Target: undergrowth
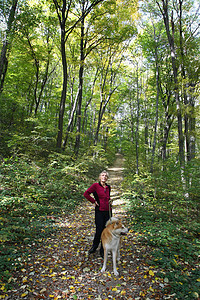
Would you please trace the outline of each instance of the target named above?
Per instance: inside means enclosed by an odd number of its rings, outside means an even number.
[[[146,206],[131,205],[130,214],[132,229],[136,232],[141,233],[140,240],[151,247],[152,251],[149,256],[147,263],[153,267],[161,270],[158,276],[162,277],[167,286],[164,292],[167,295],[172,295],[173,299],[198,299],[200,287],[200,277],[198,261],[200,247],[200,243],[198,236],[200,226],[197,220],[187,220],[184,218],[177,215],[172,215],[167,211],[165,211]]]
[[[0,281],[9,286],[12,271],[20,267],[21,263],[29,253],[25,250],[27,243],[33,249],[38,243],[42,243],[43,239],[54,232],[54,230],[59,230],[55,221],[59,215],[68,214],[73,214],[74,209],[83,202],[83,192],[88,184],[88,178],[94,179],[97,173],[102,169],[106,162],[82,159],[74,163],[71,157],[60,154],[53,154],[48,156],[48,160],[42,160],[34,161],[25,155],[16,156],[2,159],[0,166]]]
[[[161,269],[160,276],[163,277],[167,286],[165,293],[178,300],[187,299],[199,299],[200,277],[198,260],[200,253],[200,247],[199,234],[200,230],[199,215],[199,162],[195,161],[189,163],[185,166],[184,171],[176,163],[172,164],[170,160],[165,163],[165,168],[161,168],[157,167],[153,174],[143,169],[139,175],[135,174],[132,167],[126,163],[126,168],[124,174],[125,178],[123,182],[123,186],[125,191],[124,195],[127,200],[133,230],[140,233],[141,240],[152,248],[148,261],[150,265]]]

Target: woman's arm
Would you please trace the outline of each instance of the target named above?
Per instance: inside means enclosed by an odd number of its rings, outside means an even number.
[[[83,196],[92,203],[94,204],[96,201],[94,198],[90,196],[90,194],[95,192],[96,188],[95,190],[95,184],[93,184],[84,192]]]

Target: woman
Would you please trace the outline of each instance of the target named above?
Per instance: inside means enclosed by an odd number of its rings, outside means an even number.
[[[95,218],[96,232],[94,238],[92,247],[89,251],[89,255],[95,252],[100,242],[101,234],[104,228],[106,223],[109,219],[112,213],[111,208],[110,191],[111,190],[110,186],[106,183],[109,177],[108,172],[104,170],[100,173],[99,178],[99,183],[95,183],[90,186],[84,193],[84,197],[88,200],[95,205]],[[101,243],[100,254],[103,258],[103,248]],[[89,195],[93,194],[94,198]]]

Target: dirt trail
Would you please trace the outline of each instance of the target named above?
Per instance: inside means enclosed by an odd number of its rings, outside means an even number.
[[[121,261],[118,265],[120,274],[118,278],[114,276],[112,270],[112,261],[110,255],[106,273],[100,273],[103,261],[98,250],[95,254],[88,257],[88,251],[91,246],[95,230],[94,221],[94,208],[88,201],[84,201],[84,205],[71,215],[62,217],[56,220],[55,224],[56,232],[42,241],[39,246],[33,249],[33,245],[29,245],[26,249],[30,254],[27,261],[22,263],[21,270],[17,272],[13,275],[14,289],[6,292],[5,297],[0,299],[19,300],[26,299],[30,300],[45,299],[45,300],[52,299],[96,299],[100,300],[115,299],[132,299],[136,300],[145,299],[163,299],[160,290],[160,284],[159,280],[152,276],[146,263],[146,259],[148,259],[148,250],[145,245],[141,244],[137,241],[137,233],[130,231],[127,237],[123,238],[121,253]],[[121,187],[123,167],[123,156],[117,155],[116,160],[112,168],[109,168],[110,177],[109,182],[112,186],[112,197],[114,201],[113,214],[121,217],[127,222],[124,202],[121,197],[122,193]]]
[[[122,214],[123,214],[124,210],[125,202],[122,197],[122,191],[121,184],[123,180],[123,173],[124,159],[122,155],[121,154],[117,154],[116,157],[116,159],[112,167],[108,168],[109,176],[109,180],[108,182],[111,186],[111,197],[113,201],[113,215],[117,215],[119,217],[123,217],[119,215]]]

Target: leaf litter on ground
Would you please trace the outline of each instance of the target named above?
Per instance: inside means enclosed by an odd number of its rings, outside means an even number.
[[[89,203],[85,201],[82,207],[78,208],[73,214],[60,217],[55,220],[55,224],[59,230],[53,232],[51,236],[42,239],[39,245],[27,245],[25,250],[29,252],[28,258],[21,262],[21,268],[12,274],[10,281],[13,288],[6,290],[2,285],[0,299],[12,300],[23,299],[35,300],[40,299],[136,299],[163,299],[163,287],[169,284],[155,274],[159,271],[148,266],[147,262],[150,251],[147,246],[138,241],[138,233],[131,230],[127,236],[123,238],[121,250],[121,259],[118,265],[120,274],[117,278],[112,271],[112,258],[110,254],[106,273],[101,273],[103,261],[98,252],[88,257],[88,250],[92,243],[95,228],[94,223],[94,212],[93,207]],[[126,213],[120,208],[114,207],[115,216],[121,217],[126,223]]]

